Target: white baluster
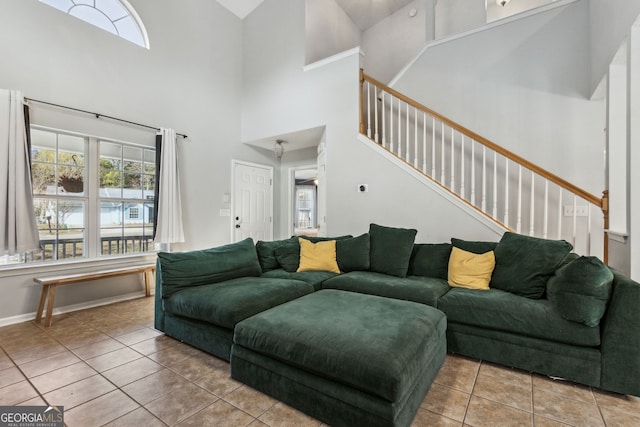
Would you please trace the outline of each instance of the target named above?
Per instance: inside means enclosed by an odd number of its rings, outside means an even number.
[[[573,222],[572,227],[572,243],[575,248],[576,241],[577,229],[577,197],[574,193],[573,202],[573,213],[572,218]]]
[[[476,180],[475,175],[475,142],[472,138],[471,141],[471,194],[470,199],[471,197],[471,202],[474,206],[476,203],[476,197],[475,184]]]
[[[409,163],[410,157],[410,116],[409,105],[407,102],[406,107],[406,144],[405,161]]]
[[[534,237],[535,231],[535,175],[533,171],[531,171],[531,183],[530,206],[530,222],[529,235]]]
[[[586,250],[586,254],[587,256],[591,255],[591,219],[592,221],[591,212],[591,204],[587,202],[587,235]]]
[[[464,144],[465,138],[464,134],[461,133],[461,172],[460,189],[460,193],[462,198],[465,199],[465,162],[464,151],[465,153]]]
[[[521,233],[522,215],[522,167],[523,166],[519,165],[518,170],[518,189],[517,212],[517,220],[516,229],[517,233]]]
[[[417,108],[414,107],[414,161],[413,163],[415,168],[419,168],[418,159],[418,112]]]
[[[440,182],[444,187],[445,183],[445,131],[444,126],[445,128],[444,122],[441,122],[441,166],[440,164],[441,170],[441,175]]]
[[[367,81],[367,134],[368,138],[371,138],[371,98],[370,94],[371,88],[371,83]]]
[[[558,233],[557,240],[561,239],[562,233],[562,224],[563,208],[562,204],[563,196],[563,192],[562,187],[559,187],[559,196],[558,217]]]
[[[454,162],[455,154],[455,143],[454,132],[455,132],[453,128],[451,128],[451,136],[450,159],[450,187],[451,191],[455,193],[455,166]]]
[[[432,117],[432,138],[431,142],[432,146],[432,155],[431,159],[432,163],[431,172],[431,176],[434,180],[436,177],[436,151],[435,130],[436,125],[435,121],[435,117]]]
[[[544,207],[543,222],[544,220],[543,229],[543,238],[548,238],[548,216],[549,200],[549,181],[545,179]]]
[[[509,159],[505,157],[505,195],[504,218],[504,224],[508,226],[509,222]]]
[[[481,204],[481,208],[483,212],[487,212],[486,201],[487,203],[486,184],[486,146],[482,145],[482,187]]]
[[[426,113],[423,113],[423,154],[422,171],[425,175],[427,172],[427,138],[426,134],[427,118]]]
[[[389,113],[390,119],[390,130],[389,135],[390,133],[390,151],[393,153],[395,149],[394,144],[394,135],[393,114],[393,106],[394,100],[392,96],[390,94],[390,115]]]
[[[401,108],[401,101],[402,100],[398,99],[398,138],[397,143],[398,149],[397,153],[398,157],[401,157],[402,147],[402,132],[401,134],[402,129],[401,120],[402,120],[401,113],[402,115]]]
[[[378,114],[378,108],[377,93],[378,89],[377,86],[374,86],[374,116],[375,132],[374,139],[376,143],[379,143],[379,136],[378,129],[379,131],[378,121],[379,123]]]
[[[493,218],[497,219],[498,218],[497,213],[497,152],[494,151],[494,156],[493,183]]]
[[[382,120],[382,146],[387,149],[386,138],[386,116],[385,112],[386,108],[385,107],[385,93],[383,90],[381,93],[381,98]]]

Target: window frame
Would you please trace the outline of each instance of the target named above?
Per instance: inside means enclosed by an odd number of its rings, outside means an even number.
[[[17,262],[0,264],[0,274],[10,276],[12,271],[31,270],[55,271],[89,267],[111,265],[115,266],[136,264],[144,260],[148,262],[155,260],[160,247],[152,243],[153,249],[144,252],[122,253],[110,255],[101,255],[100,211],[101,200],[107,200],[100,197],[99,177],[100,141],[108,142],[141,149],[155,151],[155,145],[151,143],[147,145],[84,133],[35,124],[31,124],[30,129],[78,137],[86,139],[85,144],[84,177],[85,181],[84,194],[80,196],[64,196],[64,194],[46,195],[33,194],[33,198],[42,198],[61,199],[70,198],[76,200],[81,200],[85,203],[84,216],[84,243],[86,247],[83,256],[67,258]],[[131,199],[118,198],[113,200],[123,201]],[[25,254],[18,254],[22,258]]]
[[[58,10],[108,33],[113,34],[120,38],[139,46],[150,50],[150,42],[146,28],[142,20],[131,4],[126,0],[113,0],[119,3],[128,14],[124,16],[114,20],[98,6],[94,0],[92,5],[80,2],[77,3],[73,0],[69,1],[73,4],[66,11],[61,4],[53,4],[55,0],[51,2],[44,0],[39,0],[41,3]],[[72,14],[71,11],[78,6],[82,6],[89,7],[96,10],[109,20],[115,31],[114,33],[102,27],[91,21]],[[118,27],[115,23],[127,18],[129,16],[136,26],[142,38],[142,44],[121,35]]]

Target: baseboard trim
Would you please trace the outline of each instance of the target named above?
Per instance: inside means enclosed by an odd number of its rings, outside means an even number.
[[[53,316],[57,315],[111,304],[115,303],[139,298],[145,296],[145,291],[138,291],[130,293],[112,297],[89,301],[82,303],[74,304],[53,309]],[[35,312],[23,314],[4,318],[0,318],[0,327],[34,320],[36,316]]]

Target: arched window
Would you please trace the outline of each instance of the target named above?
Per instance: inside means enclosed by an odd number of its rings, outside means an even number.
[[[41,2],[60,10],[95,26],[148,49],[150,48],[147,32],[140,18],[131,5],[125,0],[40,0]]]

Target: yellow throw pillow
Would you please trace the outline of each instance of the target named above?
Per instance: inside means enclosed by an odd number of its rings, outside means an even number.
[[[336,257],[336,240],[323,241],[315,243],[299,237],[300,249],[300,260],[297,272],[310,271],[324,271],[340,273]]]
[[[465,251],[453,246],[450,257],[448,268],[448,281],[450,286],[482,290],[488,290],[492,274],[495,267],[495,256],[493,250],[482,254],[477,254]]]

